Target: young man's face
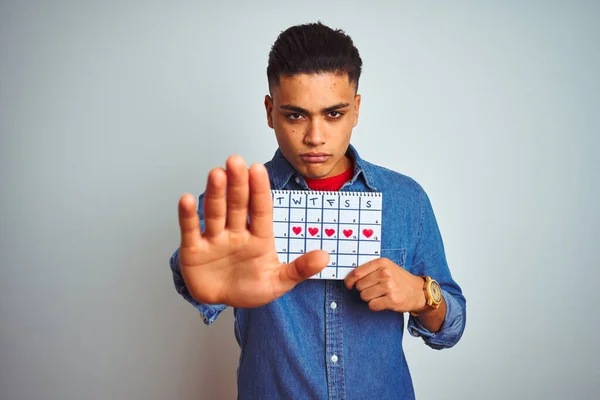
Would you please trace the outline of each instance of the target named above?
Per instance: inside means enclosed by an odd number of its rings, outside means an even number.
[[[360,105],[360,95],[355,95],[355,86],[349,82],[347,74],[323,73],[325,74],[301,74],[280,78],[280,84],[272,89],[272,99],[268,94],[265,98],[265,104],[269,126],[274,129],[279,147],[284,156],[301,175],[307,178],[326,178],[341,174],[353,164],[344,154],[348,147],[353,127],[357,125]]]

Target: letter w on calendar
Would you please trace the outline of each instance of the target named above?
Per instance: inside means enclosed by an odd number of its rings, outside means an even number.
[[[309,251],[320,249],[329,252],[330,260],[328,266],[312,279],[328,279],[343,280],[351,270],[367,262],[380,257],[381,239],[382,194],[378,192],[333,192],[272,190],[275,243],[280,262],[289,263]]]

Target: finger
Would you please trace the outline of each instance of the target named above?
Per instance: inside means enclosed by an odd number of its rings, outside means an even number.
[[[239,231],[246,230],[248,225],[248,206],[249,196],[248,173],[245,162],[241,156],[230,156],[226,163],[227,181],[227,220],[226,222],[227,228],[233,231]]]
[[[181,247],[193,247],[197,245],[201,238],[200,223],[197,211],[195,198],[189,194],[184,194],[179,201],[178,213],[179,217],[179,223],[181,234]]]
[[[352,288],[356,283],[358,281],[379,268],[380,259],[375,259],[359,266],[349,273],[344,280],[345,284],[348,289],[352,289]]]
[[[389,300],[387,296],[383,296],[370,300],[368,303],[369,308],[373,311],[380,311],[385,310],[390,308],[388,306]]]
[[[281,270],[280,278],[283,283],[293,286],[300,282],[313,276],[318,273],[326,267],[329,261],[329,255],[327,252],[320,250],[315,250],[305,254],[288,264],[283,264],[283,268]]]
[[[204,236],[209,237],[217,236],[224,231],[226,220],[226,193],[227,177],[225,171],[221,168],[215,168],[209,173],[204,202],[204,207],[205,229]]]
[[[261,237],[273,237],[273,210],[269,179],[266,168],[261,164],[252,164],[249,171],[250,193],[250,230],[252,234]]]
[[[376,269],[367,275],[357,281],[356,280],[355,286],[357,290],[362,291],[368,288],[378,284],[381,282],[381,278],[379,274],[378,273],[379,269]]]
[[[363,290],[361,290],[360,295],[361,299],[367,302],[368,302],[379,297],[386,296],[387,292],[386,288],[382,285],[375,285]]]

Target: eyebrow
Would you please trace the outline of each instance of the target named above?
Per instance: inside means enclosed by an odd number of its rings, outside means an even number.
[[[281,105],[279,108],[283,110],[286,110],[295,112],[303,114],[310,114],[307,110],[300,107],[295,106],[287,104],[285,105]],[[343,108],[344,108],[350,105],[350,103],[340,103],[325,108],[321,110],[323,112],[321,113],[326,113],[337,110]]]

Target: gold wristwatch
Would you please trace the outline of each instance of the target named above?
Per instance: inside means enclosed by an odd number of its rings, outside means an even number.
[[[421,276],[424,280],[424,285],[423,289],[426,300],[426,306],[418,310],[410,312],[412,316],[418,316],[422,312],[430,309],[434,310],[439,307],[443,299],[441,289],[437,281],[428,276]]]

